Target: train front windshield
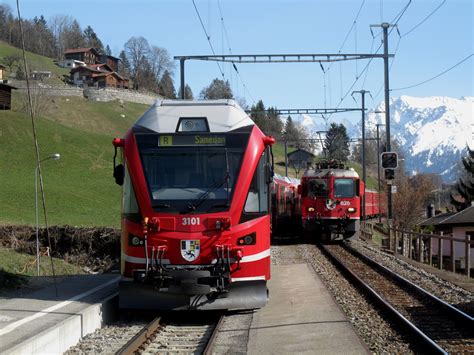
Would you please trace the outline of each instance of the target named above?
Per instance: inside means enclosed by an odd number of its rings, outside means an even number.
[[[334,180],[334,194],[336,198],[351,198],[355,196],[355,191],[354,180],[345,178],[339,178]]]
[[[328,180],[326,179],[317,178],[307,179],[307,196],[310,197],[314,198],[319,197],[327,197],[328,195]]]
[[[164,212],[187,213],[217,212],[229,209],[236,181],[237,181],[244,152],[246,145],[247,137],[240,134],[231,136],[227,135],[216,136],[202,136],[183,135],[171,137],[171,144],[155,144],[161,140],[158,135],[143,135],[137,138],[143,167],[154,209]]]

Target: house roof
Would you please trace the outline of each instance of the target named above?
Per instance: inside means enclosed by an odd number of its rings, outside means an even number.
[[[0,83],[0,88],[4,88],[17,89],[16,87],[6,84],[2,83]]]
[[[469,225],[474,226],[474,206],[471,206],[445,219],[438,224],[445,226],[450,225]]]
[[[438,225],[445,220],[450,217],[456,214],[453,212],[449,212],[447,213],[442,213],[434,216],[420,223],[420,226],[434,226]]]
[[[302,149],[298,149],[296,150],[291,152],[287,154],[288,156],[289,157],[290,157],[295,154],[302,154],[307,155],[313,157],[315,157],[315,155],[308,151]]]
[[[111,58],[117,60],[117,61],[121,61],[121,59],[117,57],[111,55],[105,54],[102,55],[108,57],[106,58]]]
[[[85,66],[81,66],[71,69],[71,73],[74,73],[80,71],[87,71],[92,72],[92,77],[97,77],[113,75],[117,77],[121,80],[125,80],[125,78],[124,78],[116,72],[111,69],[108,65],[104,64],[94,64],[96,65]]]
[[[95,48],[91,47],[89,48],[74,48],[68,49],[64,51],[64,54],[75,53],[79,53],[92,51],[99,55],[100,53]]]
[[[106,64],[93,64],[91,65],[81,66],[71,69],[71,72],[74,72],[83,70],[87,70],[92,72],[101,73],[111,73],[114,71]]]

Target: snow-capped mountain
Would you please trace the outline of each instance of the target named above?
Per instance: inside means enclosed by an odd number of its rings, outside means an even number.
[[[457,178],[456,167],[459,163],[466,150],[466,146],[474,147],[474,97],[463,97],[459,99],[444,97],[428,97],[424,98],[405,96],[390,98],[390,119],[391,137],[399,142],[405,156],[405,164],[408,171],[412,173],[419,172],[440,174],[445,182],[454,182]],[[385,123],[385,114],[371,112],[367,113],[366,120],[366,132],[374,131],[376,123]],[[310,116],[304,116],[300,122],[311,131],[322,129],[324,125],[312,120]],[[361,128],[360,121],[355,125],[347,121],[343,122],[337,122],[345,124],[350,136],[360,136]],[[374,111],[385,111],[383,101]]]

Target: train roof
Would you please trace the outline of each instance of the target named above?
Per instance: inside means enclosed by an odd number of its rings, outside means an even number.
[[[300,184],[300,180],[295,178],[284,176],[282,176],[278,174],[274,174],[274,180],[283,182],[289,185],[297,186]]]
[[[358,178],[359,176],[357,172],[355,170],[351,169],[309,169],[304,172],[303,178],[304,177],[325,178],[330,176],[331,174],[335,177],[339,177]]]
[[[228,132],[243,127],[254,125],[254,123],[236,101],[232,100],[157,100],[136,122],[134,127],[141,127],[153,131],[161,133],[176,133],[180,118],[206,118],[209,129],[209,132]]]

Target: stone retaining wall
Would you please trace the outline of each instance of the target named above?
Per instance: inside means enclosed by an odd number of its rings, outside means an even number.
[[[32,86],[32,90],[38,90],[38,87],[45,94],[49,96],[72,97],[82,97],[96,101],[105,102],[119,100],[144,104],[151,105],[157,100],[163,98],[162,96],[145,93],[141,93],[133,90],[105,88],[107,89],[89,88],[84,88],[70,86],[66,85],[62,86],[54,86],[43,84],[37,85],[36,83]],[[18,92],[26,92],[26,81],[21,81],[12,80],[8,83],[18,88]]]

